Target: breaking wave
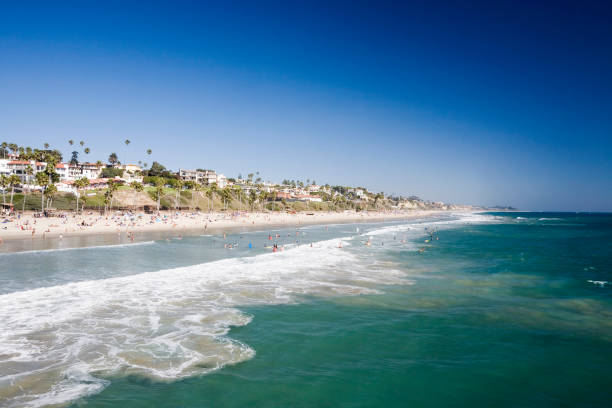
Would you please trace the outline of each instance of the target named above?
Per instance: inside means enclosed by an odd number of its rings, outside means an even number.
[[[137,374],[161,381],[203,374],[250,358],[256,353],[247,345],[227,337],[230,327],[249,324],[251,317],[236,308],[242,306],[279,304],[297,301],[301,295],[314,296],[339,296],[380,293],[376,286],[394,284],[410,284],[403,273],[385,266],[379,267],[374,259],[351,250],[349,240],[333,239],[274,253],[263,254],[252,257],[234,258],[185,267],[114,278],[86,281],[0,295],[0,400],[8,407],[36,407],[55,404],[65,404],[84,396],[99,392],[108,384],[107,376]],[[337,248],[341,241],[347,249]]]
[[[74,247],[64,248],[56,248],[37,250],[29,250],[16,252],[4,253],[0,253],[0,256],[9,256],[30,255],[40,253],[46,253],[64,251],[72,251],[87,250],[96,249],[113,248],[111,249],[120,248],[138,246],[146,245],[150,245],[155,243],[155,241],[145,241],[141,242],[138,242],[119,244],[100,245],[94,246]]]

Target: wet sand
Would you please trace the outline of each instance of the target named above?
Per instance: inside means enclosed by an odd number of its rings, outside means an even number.
[[[105,217],[97,213],[87,213],[82,214],[64,213],[65,217],[33,218],[33,212],[7,223],[0,224],[0,237],[2,241],[0,253],[66,248],[129,244],[180,236],[207,234],[215,234],[257,230],[266,231],[276,228],[296,227],[317,224],[359,223],[393,221],[416,218],[459,211],[410,210],[412,211],[376,212],[323,212],[290,214],[284,213],[237,213],[233,215],[220,213],[162,212],[158,215],[137,213],[127,216],[123,213],[110,213]]]

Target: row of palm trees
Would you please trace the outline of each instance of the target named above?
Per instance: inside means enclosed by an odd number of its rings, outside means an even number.
[[[50,144],[46,142],[43,144],[44,150],[28,147],[20,146],[16,143],[2,142],[0,148],[4,159],[9,151],[16,155],[22,160],[34,160],[47,163],[46,169],[35,174],[36,183],[42,187],[41,204],[41,212],[45,207],[45,197],[47,200],[47,206],[51,205],[53,196],[57,193],[57,189],[53,183],[59,181],[55,169],[55,165],[62,160],[62,153],[58,150],[50,150]],[[11,187],[11,196],[10,203],[13,204],[14,187],[22,184],[20,178],[16,175],[4,176],[6,175],[0,175],[0,186],[3,190],[3,203],[6,203],[6,188]],[[77,200],[76,207],[78,213],[79,190],[88,186],[90,181],[86,178],[82,178],[75,181],[76,195]],[[26,184],[30,186],[31,178],[34,174],[34,169],[29,165],[25,168],[26,178]],[[83,148],[83,152],[88,155],[91,151],[91,148],[85,146],[85,141],[81,140],[78,144]],[[114,191],[116,190],[116,186],[110,189],[110,194],[105,199],[111,202]],[[27,195],[24,190],[23,206],[22,211],[25,211],[25,206]],[[73,147],[76,142],[72,139],[68,139],[68,144]],[[147,148],[145,154],[152,155],[152,149]],[[116,162],[118,162],[116,153],[111,153],[110,159],[114,156]],[[127,138],[124,142],[126,146],[132,142]],[[96,163],[103,164],[99,159]],[[140,160],[138,164],[143,164]]]
[[[191,191],[191,207],[195,208],[196,196],[205,195],[208,199],[208,210],[212,211],[214,207],[214,201],[217,197],[221,200],[224,210],[228,209],[232,201],[239,201],[241,206],[254,210],[257,203],[261,209],[271,199],[275,199],[275,193],[269,193],[262,190],[259,182],[261,178],[254,179],[255,175],[259,176],[259,172],[247,174],[247,184],[260,187],[257,191],[254,187],[247,195],[239,186],[228,186],[222,189],[218,188],[216,182],[208,186],[189,181],[173,180],[172,185],[176,190],[174,199],[176,208],[180,207],[180,199],[181,191],[185,188]],[[41,208],[44,209],[46,198],[47,208],[51,205],[53,197],[57,191],[54,183],[59,181],[54,165],[61,160],[61,153],[57,150],[49,150],[50,145],[44,142],[44,150],[21,147],[14,143],[3,142],[1,145],[4,158],[8,150],[18,155],[22,160],[35,160],[47,162],[47,168],[35,174],[36,183],[44,189],[41,198]],[[6,188],[11,187],[11,205],[13,201],[14,188],[21,183],[18,176],[13,175],[0,177],[0,185],[3,189],[3,202],[6,202]],[[152,184],[154,188],[153,195],[157,202],[158,211],[161,205],[161,200],[167,180],[162,177],[156,177]],[[115,192],[118,187],[118,183],[111,182],[104,196],[105,209],[111,207]],[[75,181],[76,194],[76,210],[79,211],[79,191],[89,186],[89,181],[86,177]],[[348,200],[343,194],[327,197],[334,207],[340,207],[350,204]],[[380,202],[384,202],[385,198],[383,192],[372,196],[377,209]],[[141,192],[145,189],[141,183],[133,182],[129,186],[137,192]],[[26,170],[26,177],[28,186],[34,171],[30,165]],[[119,163],[116,152],[109,155],[109,163],[114,164]],[[291,180],[283,180],[283,185],[303,185],[303,182]],[[85,147],[85,143],[82,139],[79,143],[85,154],[91,153],[90,147]],[[72,147],[76,142],[70,138],[67,143]],[[127,146],[131,145],[131,140],[127,139],[123,142]],[[149,148],[145,151],[147,155],[151,155],[153,151]],[[26,198],[24,194],[23,207],[24,211]],[[306,179],[306,185],[310,184],[310,179]],[[312,184],[317,183],[312,179]]]
[[[245,209],[250,208],[252,211],[258,203],[261,210],[266,202],[271,199],[275,199],[275,194],[253,189],[247,194],[238,186],[227,186],[223,188],[219,188],[216,182],[209,185],[205,185],[191,181],[173,180],[171,185],[175,190],[174,202],[175,208],[179,208],[181,203],[181,192],[185,189],[191,191],[191,208],[196,208],[196,199],[206,197],[208,202],[208,212],[214,211],[214,202],[217,197],[220,200],[224,210],[228,210],[233,201],[238,201],[241,208]],[[164,193],[164,188],[169,185],[168,180],[162,177],[154,177],[151,183],[154,188],[152,194],[157,204],[158,211],[161,206],[161,199]],[[133,182],[129,186],[136,191],[142,191],[144,188],[141,183]]]

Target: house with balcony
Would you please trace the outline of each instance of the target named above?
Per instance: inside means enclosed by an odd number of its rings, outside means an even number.
[[[24,160],[10,160],[6,165],[10,173],[8,174],[13,174],[17,175],[20,179],[22,183],[26,183],[29,177],[32,181],[34,178],[36,173],[42,171],[46,168],[46,163],[42,162],[37,162],[34,160],[30,161]],[[27,171],[28,166],[32,168],[33,172],[32,176],[28,176]]]
[[[218,174],[212,170],[192,170],[180,169],[178,174],[181,180],[186,181],[192,181],[200,184],[209,185],[216,183],[218,188],[223,188],[228,185],[226,177],[222,174]]]

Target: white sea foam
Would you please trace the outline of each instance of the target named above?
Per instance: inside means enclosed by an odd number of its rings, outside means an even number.
[[[251,358],[255,352],[247,346],[226,336],[231,326],[247,325],[252,318],[235,308],[244,305],[275,304],[295,301],[299,295],[330,296],[378,293],[377,286],[383,284],[409,284],[403,273],[388,267],[377,267],[373,258],[345,249],[337,248],[341,238],[315,243],[312,247],[305,245],[276,253],[268,253],[252,257],[236,258],[185,267],[101,280],[87,281],[0,295],[0,399],[5,407],[32,407],[66,403],[83,396],[98,392],[107,385],[105,377],[112,374],[137,374],[160,380],[171,380],[204,373]],[[344,246],[350,246],[349,241],[342,241]]]
[[[469,224],[476,224],[498,222],[498,218],[494,216],[477,213],[459,213],[455,214],[452,214],[452,219],[442,219],[426,221],[415,221],[413,222],[379,228],[365,233],[364,235],[369,236],[385,235],[401,233],[409,233],[411,232],[420,235],[425,231],[425,228],[451,226],[457,226]]]
[[[155,243],[155,241],[144,241],[142,242],[137,242],[121,244],[100,245],[96,246],[73,247],[65,248],[55,248],[39,250],[32,250],[16,252],[8,253],[0,253],[0,256],[30,255],[40,253],[45,253],[63,251],[70,251],[87,250],[96,249],[117,248],[134,247],[132,246],[150,245]]]
[[[611,283],[607,281],[593,280],[587,280],[587,282],[603,287],[610,284]]]

